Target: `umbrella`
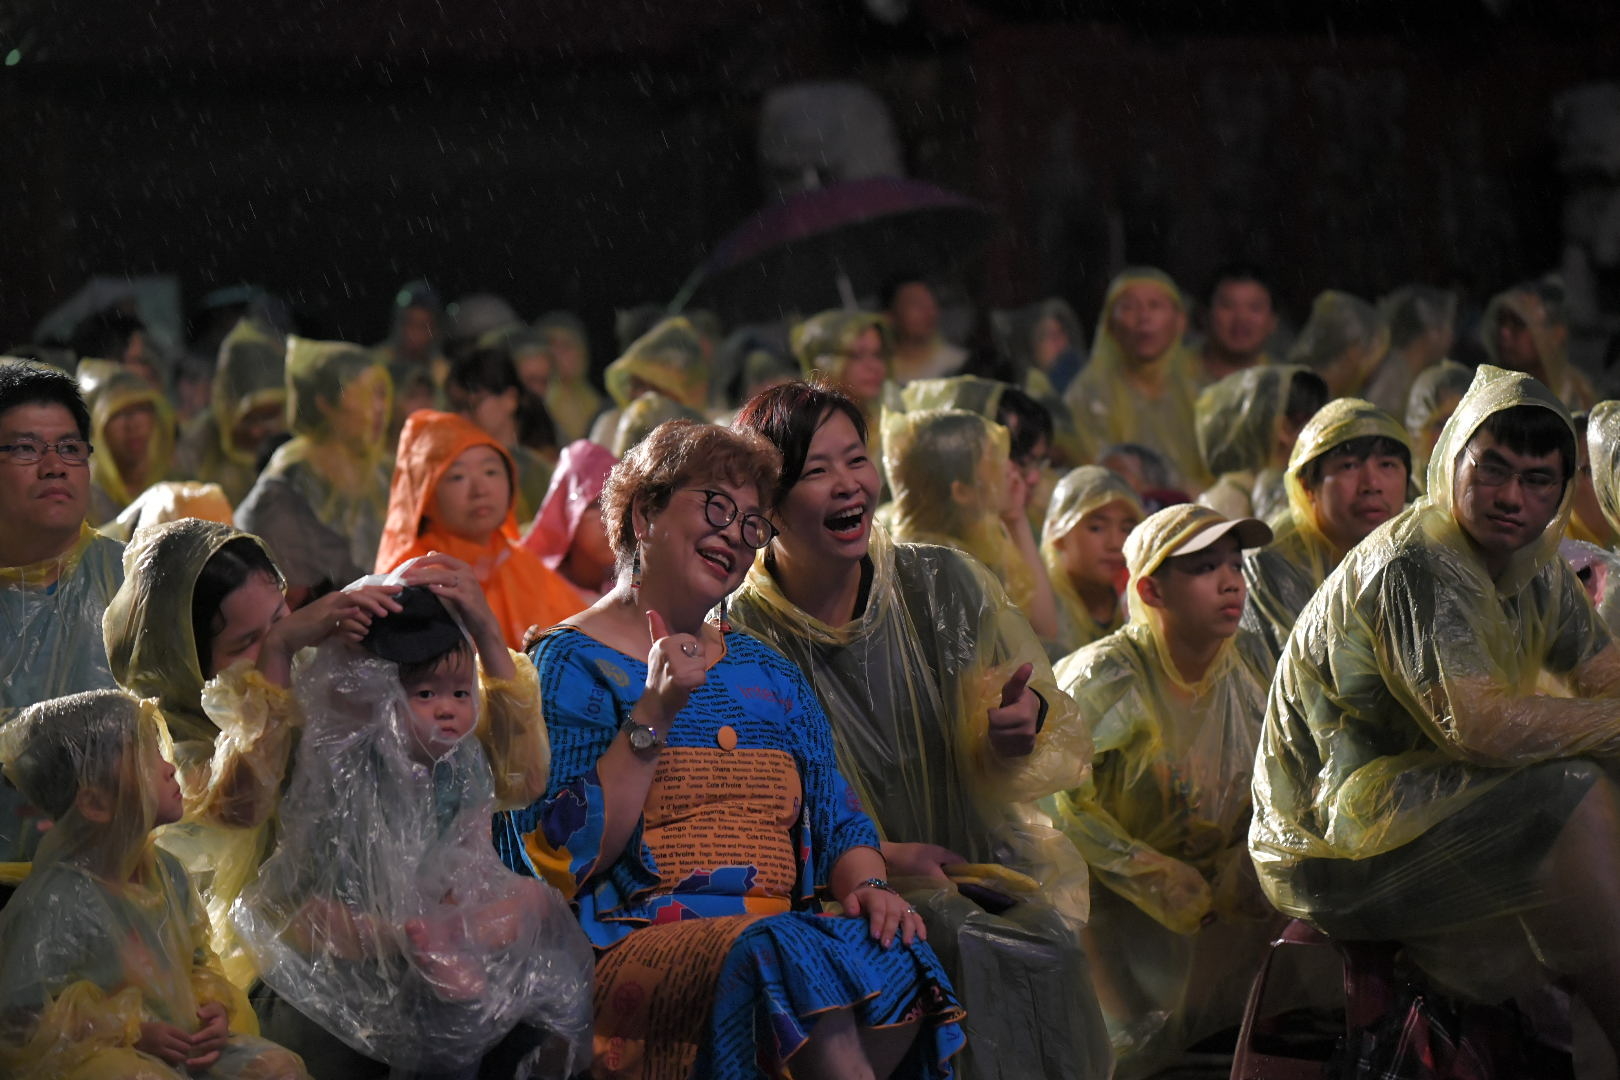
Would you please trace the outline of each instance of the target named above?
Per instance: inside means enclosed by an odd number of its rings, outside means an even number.
[[[988,208],[963,196],[922,181],[889,177],[875,177],[848,181],[798,194],[760,211],[720,241],[709,258],[694,271],[670,308],[677,312],[697,298],[731,320],[773,318],[836,306],[854,307],[856,295],[871,293],[895,273],[914,272],[935,275],[955,270],[982,249],[995,219]]]

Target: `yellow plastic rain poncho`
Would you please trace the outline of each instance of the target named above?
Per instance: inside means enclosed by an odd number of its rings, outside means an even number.
[[[98,527],[111,521],[150,485],[166,478],[174,448],[174,419],[164,394],[140,376],[118,364],[102,361],[81,361],[77,376],[91,415],[91,442],[97,451],[91,458],[91,505],[87,519]],[[153,411],[151,432],[146,445],[139,484],[132,486],[121,471],[115,459],[107,433],[109,424],[122,410],[147,406]]]
[[[1182,504],[1157,512],[1136,528],[1127,541],[1129,624],[1061,661],[1054,673],[1092,725],[1095,748],[1091,783],[1049,800],[1054,820],[1086,858],[1093,875],[1093,906],[1085,940],[1119,1062],[1116,1077],[1148,1076],[1197,1040],[1239,1022],[1247,992],[1278,921],[1260,894],[1248,859],[1249,787],[1272,668],[1259,643],[1240,629],[1197,681],[1185,680],[1170,657],[1158,611],[1142,602],[1136,586],[1193,537],[1228,520],[1204,506]]]
[[[690,321],[683,317],[672,317],[659,322],[630,345],[604,372],[605,385],[617,408],[623,409],[636,396],[637,382],[693,410],[702,410],[708,399],[709,367],[701,337]]]
[[[1411,448],[1406,431],[1394,419],[1362,399],[1340,398],[1326,405],[1305,425],[1292,451],[1285,477],[1288,509],[1271,521],[1276,537],[1270,545],[1245,557],[1244,575],[1249,590],[1242,625],[1262,640],[1273,657],[1279,656],[1301,610],[1343,557],[1321,530],[1303,478],[1306,465],[1347,441],[1368,437],[1382,437]]]
[[[1085,446],[1085,460],[1094,460],[1103,446],[1121,443],[1141,443],[1162,454],[1177,473],[1178,482],[1188,490],[1202,490],[1210,481],[1197,445],[1195,411],[1201,368],[1197,355],[1178,339],[1151,366],[1163,378],[1161,393],[1155,398],[1146,397],[1126,379],[1134,363],[1113,332],[1110,314],[1121,293],[1132,284],[1151,283],[1165,290],[1185,317],[1186,303],[1174,281],[1161,271],[1149,268],[1125,269],[1108,285],[1089,362],[1064,395]]]
[[[101,640],[101,621],[107,605],[123,581],[123,545],[84,525],[74,546],[60,557],[25,566],[0,568],[0,639],[6,643],[0,654],[0,725],[23,708],[68,693],[116,686]],[[0,863],[27,860],[40,839],[32,818],[23,817],[24,804],[15,791],[0,784]]]
[[[1413,381],[1404,410],[1404,421],[1413,449],[1413,486],[1421,492],[1426,482],[1428,461],[1442,429],[1471,383],[1474,373],[1472,369],[1454,361],[1446,360],[1421,372]]]
[[[186,518],[192,518],[229,524],[233,520],[234,511],[219,484],[181,481],[163,481],[149,487],[118,515],[116,519],[102,530],[108,535],[125,542],[141,527]]]
[[[0,1073],[15,1080],[179,1080],[189,1077],[247,1080],[308,1080],[298,1057],[261,1038],[244,994],[222,977],[209,946],[208,918],[178,861],[149,841],[165,779],[161,755],[162,729],[151,705],[118,691],[94,691],[52,701],[27,711],[6,734],[0,752],[8,778],[55,819],[30,875],[0,915]],[[161,1022],[193,1034],[201,1025],[197,1008],[206,1002],[225,1007],[232,1034],[213,1067],[195,1072],[137,1051],[142,1023]],[[91,798],[104,802],[110,822],[86,813]]]
[[[212,387],[212,407],[194,420],[185,432],[175,458],[173,474],[187,480],[217,483],[234,507],[244,499],[255,482],[258,447],[237,446],[236,429],[252,414],[285,408],[287,393],[285,374],[286,339],[246,317],[233,328],[220,345]],[[279,430],[282,422],[278,420],[269,425]]]
[[[1536,375],[1562,402],[1571,412],[1589,409],[1598,399],[1589,378],[1568,358],[1568,337],[1561,313],[1552,310],[1541,287],[1532,283],[1514,287],[1493,297],[1480,321],[1480,339],[1491,364],[1499,366],[1502,362],[1497,334],[1500,313],[1504,310],[1512,311],[1529,328],[1541,365],[1541,371]]]
[[[545,404],[556,426],[558,444],[564,446],[585,437],[593,420],[606,403],[603,395],[590,383],[590,342],[583,323],[572,313],[558,310],[544,314],[533,323],[533,329],[550,345],[556,364],[546,391]]]
[[[886,840],[940,844],[975,863],[999,863],[1033,875],[1044,889],[999,918],[951,890],[920,881],[907,886],[907,896],[929,920],[930,936],[969,1012],[971,1075],[1010,1078],[1044,1074],[1052,1061],[1064,1061],[1065,1076],[1106,1077],[1109,1049],[1089,986],[1084,956],[1074,945],[1074,924],[1085,919],[1088,893],[1085,867],[1031,804],[1041,796],[1083,781],[1091,744],[1081,715],[1052,682],[1045,654],[1028,624],[981,565],[948,548],[894,542],[874,524],[869,551],[871,578],[865,609],[845,627],[828,626],[797,607],[779,589],[762,554],[729,608],[736,626],[764,640],[793,660],[810,679],[832,722],[838,765]],[[987,744],[987,710],[1000,704],[1001,686],[1025,661],[1035,666],[1029,685],[1048,703],[1034,754],[1019,760],[999,760]]]
[[[632,401],[619,412],[620,419],[611,444],[607,448],[615,457],[622,458],[661,424],[669,420],[682,419],[702,424],[709,422],[703,414],[687,407],[660,393],[655,392],[644,394]]]
[[[263,539],[292,588],[337,587],[361,575],[373,565],[386,517],[390,472],[382,444],[388,419],[388,376],[372,355],[356,345],[289,337],[286,362],[289,422],[295,437],[277,450],[249,494],[238,507],[235,524]],[[375,413],[373,429],[341,436],[332,419],[341,400],[366,389],[366,380],[384,396],[380,406],[363,405]]]
[[[1456,293],[1426,285],[1407,285],[1380,300],[1378,307],[1380,318],[1389,329],[1390,346],[1383,360],[1367,382],[1362,396],[1393,416],[1404,416],[1415,377],[1442,360],[1453,341],[1457,302]]]
[[[893,353],[892,331],[888,319],[879,313],[833,309],[818,314],[796,325],[790,335],[792,351],[806,377],[820,375],[841,386],[846,386],[846,367],[849,353],[856,339],[869,330],[876,330],[879,334],[886,363]],[[857,402],[869,407],[872,402]]]
[[[1269,517],[1285,505],[1283,472],[1274,465],[1293,380],[1298,375],[1310,376],[1309,370],[1299,365],[1264,364],[1231,374],[1204,389],[1196,401],[1198,444],[1208,472],[1217,479],[1197,500],[1229,517]]]
[[[885,411],[881,419],[886,471],[893,494],[892,531],[897,542],[949,545],[975,557],[995,576],[1019,611],[1028,611],[1036,586],[1033,572],[1017,549],[999,513],[1007,481],[1009,435],[1006,428],[975,413],[947,408],[905,413]]]
[[[1620,746],[1620,657],[1575,574],[1557,550],[1570,511],[1572,484],[1542,535],[1517,553],[1495,580],[1453,514],[1453,482],[1465,447],[1483,422],[1496,413],[1520,405],[1549,409],[1569,425],[1569,414],[1547,389],[1529,376],[1485,365],[1445,430],[1429,468],[1429,493],[1352,551],[1304,612],[1278,668],[1257,763],[1250,847],[1265,890],[1279,909],[1343,938],[1398,939],[1411,948],[1457,927],[1517,913],[1538,900],[1538,870],[1569,813],[1601,770],[1582,756],[1612,757]],[[1511,967],[1510,949],[1493,950],[1475,965],[1463,954],[1434,970],[1443,948],[1419,961],[1462,987]],[[1538,695],[1537,684],[1549,676],[1562,680],[1578,700]],[[1507,932],[1522,945],[1525,935],[1513,921]]]
[[[227,543],[240,537],[262,545],[261,541],[228,525],[184,518],[140,530],[125,551],[125,581],[106,611],[105,635],[112,671],[122,686],[139,696],[156,700],[166,720],[185,803],[183,820],[158,831],[158,842],[181,860],[207,905],[214,935],[213,947],[233,981],[246,988],[254,976],[253,966],[230,929],[228,909],[268,852],[273,813],[298,718],[289,693],[264,681],[247,661],[233,666],[210,681],[205,678],[193,632],[192,609],[194,587],[207,562]]]
[[[1620,401],[1604,401],[1592,408],[1588,420],[1586,438],[1594,490],[1604,517],[1612,529],[1620,533]]]
[[[1308,367],[1324,378],[1333,397],[1359,396],[1389,349],[1389,331],[1377,309],[1362,299],[1345,292],[1329,290],[1318,295],[1313,303],[1310,317],[1288,352],[1288,362]]]
[[[1146,513],[1136,493],[1122,477],[1099,466],[1083,466],[1071,471],[1059,481],[1052,494],[1043,529],[1040,549],[1058,606],[1060,634],[1059,641],[1065,655],[1118,629],[1122,618],[1118,613],[1107,625],[1098,623],[1080,596],[1063,564],[1063,557],[1057,546],[1090,513],[1116,502],[1125,504],[1141,519]]]

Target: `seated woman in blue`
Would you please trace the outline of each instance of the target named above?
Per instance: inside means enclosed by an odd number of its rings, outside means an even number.
[[[959,1007],[916,913],[888,885],[874,827],[836,767],[827,717],[797,667],[763,643],[726,627],[723,604],[774,531],[760,511],[781,467],[779,453],[755,435],[684,421],[663,423],[614,468],[602,496],[603,519],[620,564],[617,584],[599,603],[546,633],[533,648],[553,754],[548,792],[528,809],[497,817],[496,844],[511,867],[545,877],[568,895],[598,953],[594,1076],[737,1078],[781,1075],[788,1063],[799,1078],[947,1077],[962,1042]],[[840,902],[845,919],[819,915],[816,900],[824,896]],[[704,619],[719,604],[719,624]]]

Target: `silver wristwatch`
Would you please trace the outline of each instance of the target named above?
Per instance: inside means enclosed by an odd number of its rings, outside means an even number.
[[[631,719],[625,721],[622,727],[633,750],[640,752],[662,748],[665,744],[665,737],[656,728],[636,722]]]

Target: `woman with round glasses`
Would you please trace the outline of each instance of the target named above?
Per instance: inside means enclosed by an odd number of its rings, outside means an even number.
[[[618,583],[601,601],[546,633],[532,649],[553,754],[547,793],[530,807],[497,819],[496,844],[512,869],[544,877],[568,894],[597,953],[596,1064],[614,1076],[739,1078],[778,1074],[789,1060],[797,1077],[948,1076],[962,1040],[959,1009],[915,911],[890,888],[876,830],[836,766],[828,723],[814,692],[794,665],[762,642],[705,619],[734,590],[775,530],[763,515],[780,467],[780,456],[758,436],[682,420],[663,424],[614,468],[601,497],[604,522],[619,563]],[[820,897],[839,901],[847,918],[820,918],[815,908]]]

